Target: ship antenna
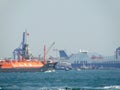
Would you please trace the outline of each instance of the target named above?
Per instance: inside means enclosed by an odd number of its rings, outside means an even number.
[[[44,44],[44,63],[46,63],[46,46]]]

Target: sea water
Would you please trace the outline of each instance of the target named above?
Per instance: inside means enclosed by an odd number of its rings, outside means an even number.
[[[77,71],[73,70],[69,71],[63,71],[57,70],[59,71],[51,72],[8,72],[2,73],[4,72],[0,72],[0,90],[120,90],[120,70],[85,70]]]

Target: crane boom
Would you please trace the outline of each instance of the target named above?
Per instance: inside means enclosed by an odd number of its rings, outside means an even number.
[[[50,51],[53,46],[54,46],[55,42],[53,42],[46,52],[46,54]]]

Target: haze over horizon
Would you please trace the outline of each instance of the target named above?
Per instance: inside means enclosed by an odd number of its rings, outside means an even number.
[[[0,50],[0,58],[5,57],[11,57],[12,55],[13,50],[19,46],[22,40],[22,34],[26,28],[29,34],[30,34],[28,38],[29,45],[31,50],[32,54],[36,56],[42,53],[43,51],[43,47],[45,44],[48,48],[54,41],[56,43],[55,44],[53,48],[60,49],[65,49],[69,53],[79,52],[80,49],[85,50],[92,52],[96,52],[106,56],[110,55],[114,55],[114,52],[116,48],[120,46],[120,4],[120,0],[0,0],[0,45],[1,43]],[[50,54],[52,53],[52,49],[49,53]]]

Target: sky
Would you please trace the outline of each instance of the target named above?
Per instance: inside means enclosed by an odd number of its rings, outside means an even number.
[[[9,57],[13,55],[12,54],[13,50],[19,46],[22,41],[22,34],[25,30],[26,29],[29,34],[28,39],[29,46],[32,53],[32,54],[36,56],[42,53],[43,53],[43,48],[45,44],[47,48],[49,48],[52,43],[55,42],[55,44],[49,53],[49,55],[52,53],[53,49],[62,49],[66,50],[69,54],[72,53],[79,52],[80,49],[89,51],[90,52],[97,52],[103,55],[114,55],[114,52],[116,48],[120,46],[120,0],[0,0],[0,56],[1,58],[5,57]]]

